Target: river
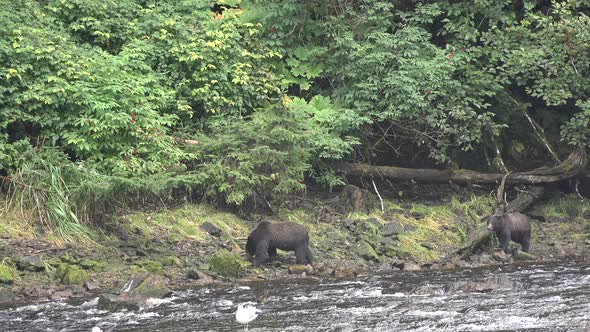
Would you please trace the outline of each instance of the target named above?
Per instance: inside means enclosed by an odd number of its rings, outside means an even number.
[[[147,307],[137,312],[110,312],[97,310],[97,298],[73,302],[51,302],[0,309],[0,331],[90,331],[96,325],[104,331],[238,331],[244,329],[235,319],[235,310],[239,303],[254,301],[261,312],[258,318],[249,324],[249,331],[590,331],[590,264],[580,262],[524,265],[450,271],[400,272],[359,277],[352,280],[330,279],[318,280],[300,279],[287,281],[259,282],[238,285],[221,289],[202,288],[176,293],[172,298],[154,301]],[[478,281],[490,276],[503,276],[516,286],[510,288],[481,293],[456,291],[452,292],[442,291],[445,285],[454,282]],[[422,296],[415,288],[436,290]]]

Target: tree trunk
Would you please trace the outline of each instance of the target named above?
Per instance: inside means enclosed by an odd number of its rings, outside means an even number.
[[[338,167],[345,175],[352,176],[368,176],[374,178],[381,178],[411,180],[420,182],[441,183],[451,182],[459,184],[482,183],[497,183],[503,178],[505,174],[497,174],[481,173],[470,170],[461,169],[457,170],[417,169],[391,166],[378,166],[356,163],[344,163]],[[584,148],[579,148],[574,150],[564,162],[554,167],[542,167],[531,171],[511,173],[506,179],[506,184],[535,184],[556,182],[578,176],[586,165],[586,154]]]

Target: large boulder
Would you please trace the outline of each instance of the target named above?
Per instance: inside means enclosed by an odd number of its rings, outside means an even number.
[[[112,293],[105,293],[100,295],[98,304],[98,308],[102,310],[116,311],[125,310],[138,310],[142,307],[147,306],[148,299],[153,298],[162,298],[171,295],[172,291],[166,285],[167,281],[163,277],[146,273],[141,273],[132,277],[119,289]]]
[[[35,255],[29,256],[22,256],[16,258],[16,265],[18,269],[23,271],[38,272],[44,271],[46,269],[46,265],[41,256]]]
[[[214,224],[208,221],[205,221],[204,223],[200,225],[200,228],[209,234],[215,237],[219,237],[222,235],[223,231],[218,227]]]

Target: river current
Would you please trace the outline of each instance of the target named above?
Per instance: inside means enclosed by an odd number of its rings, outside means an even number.
[[[151,301],[148,306],[137,312],[108,312],[97,309],[98,298],[64,302],[51,302],[0,309],[0,331],[90,331],[96,325],[104,331],[239,331],[245,328],[234,319],[238,303],[253,302],[262,313],[248,325],[249,331],[590,331],[590,264],[578,262],[524,265],[450,271],[398,272],[360,277],[350,280],[335,279],[313,280],[305,279],[239,284],[224,289],[202,288],[175,293],[172,298]],[[486,292],[441,291],[452,282],[480,281],[488,276],[503,276],[513,283],[514,287]],[[441,290],[423,294],[415,289]]]

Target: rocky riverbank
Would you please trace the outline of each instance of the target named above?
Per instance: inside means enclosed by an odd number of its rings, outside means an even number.
[[[154,295],[146,291],[160,290],[156,296],[164,296],[170,291],[206,285],[224,287],[240,281],[267,280],[289,278],[337,278],[396,270],[452,269],[497,264],[508,264],[520,259],[551,260],[585,257],[590,251],[590,210],[587,203],[573,196],[558,197],[531,207],[529,214],[534,215],[531,256],[517,254],[513,257],[494,250],[495,243],[490,243],[471,256],[460,259],[455,253],[481,223],[480,219],[490,212],[489,197],[472,193],[429,201],[398,198],[384,201],[382,213],[379,206],[357,206],[353,212],[342,207],[351,205],[344,197],[301,199],[286,202],[274,216],[251,215],[246,219],[202,205],[188,205],[162,211],[129,213],[102,227],[103,233],[98,235],[93,243],[64,244],[33,234],[0,238],[0,306],[22,302],[56,300],[103,294],[104,302],[115,306]],[[304,224],[310,233],[315,260],[313,266],[295,266],[293,253],[281,253],[277,260],[266,266],[254,268],[245,258],[243,250],[247,234],[261,218],[296,221]],[[149,286],[139,287],[145,279]]]

